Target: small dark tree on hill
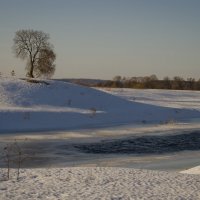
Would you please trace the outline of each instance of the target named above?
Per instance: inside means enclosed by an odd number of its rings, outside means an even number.
[[[11,71],[11,76],[15,77],[14,76],[16,75],[14,70]]]
[[[20,30],[15,33],[13,49],[16,56],[24,60],[25,58],[27,61],[27,66],[26,68],[28,72],[27,71],[27,76],[32,78],[41,76],[46,76],[44,75],[52,76],[55,70],[55,65],[53,64],[54,60],[55,62],[56,56],[53,50],[53,46],[48,42],[50,38],[48,34],[41,31],[29,30]]]

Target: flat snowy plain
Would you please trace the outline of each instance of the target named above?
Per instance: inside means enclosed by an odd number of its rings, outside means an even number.
[[[16,140],[25,152],[32,156],[31,160],[25,162],[18,181],[16,179],[15,168],[11,172],[11,179],[3,182],[4,168],[0,169],[0,199],[114,199],[200,199],[199,175],[189,175],[200,173],[199,167],[188,169],[200,164],[198,159],[200,155],[199,151],[200,107],[200,92],[190,91],[146,90],[120,89],[94,89],[57,81],[40,81],[33,83],[26,80],[0,78],[0,144],[1,150],[6,144]],[[145,170],[147,169],[167,170],[169,172]],[[3,168],[3,162],[0,163]]]

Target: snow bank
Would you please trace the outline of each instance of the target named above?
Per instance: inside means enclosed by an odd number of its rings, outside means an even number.
[[[25,80],[0,78],[0,132],[32,131],[47,130],[62,130],[88,128],[101,127],[106,127],[123,124],[164,123],[170,121],[179,121],[193,118],[200,117],[200,113],[196,110],[192,109],[180,109],[170,108],[129,101],[125,99],[98,90],[59,81],[44,81],[37,83],[28,82]]]
[[[0,181],[0,199],[6,200],[37,199],[65,200],[78,199],[88,199],[92,200],[94,199],[117,200],[121,199],[126,200],[134,199],[135,200],[154,200],[163,199],[167,200],[184,199],[188,199],[193,200],[200,199],[200,191],[199,176],[195,175],[189,175],[177,173],[133,169],[121,168],[54,168],[50,169],[22,169],[19,181],[15,180],[13,172],[10,181]],[[2,170],[0,175],[2,175]]]
[[[200,166],[197,166],[183,171],[181,171],[181,173],[188,174],[200,174]]]

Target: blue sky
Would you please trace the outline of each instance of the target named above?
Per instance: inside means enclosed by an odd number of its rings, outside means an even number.
[[[200,78],[200,0],[55,0],[0,0],[0,63],[0,72],[7,75],[14,69],[17,75],[22,77],[25,76],[25,68],[26,62],[16,58],[12,52],[13,39],[16,31],[20,29],[30,29],[41,30],[50,34],[50,42],[54,45],[57,56],[56,63],[57,67],[54,78],[95,78],[110,79],[117,75],[125,76],[129,77],[134,76],[142,76],[156,74],[160,78],[167,76],[171,77],[176,76]]]

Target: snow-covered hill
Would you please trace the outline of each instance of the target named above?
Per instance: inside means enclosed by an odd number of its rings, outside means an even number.
[[[177,121],[200,117],[199,110],[187,109],[170,108],[143,103],[130,101],[102,91],[73,84],[60,81],[31,81],[15,79],[0,78],[0,132],[30,131],[49,130],[62,130],[88,128],[96,127],[120,125],[121,124],[165,123],[169,121]]]

